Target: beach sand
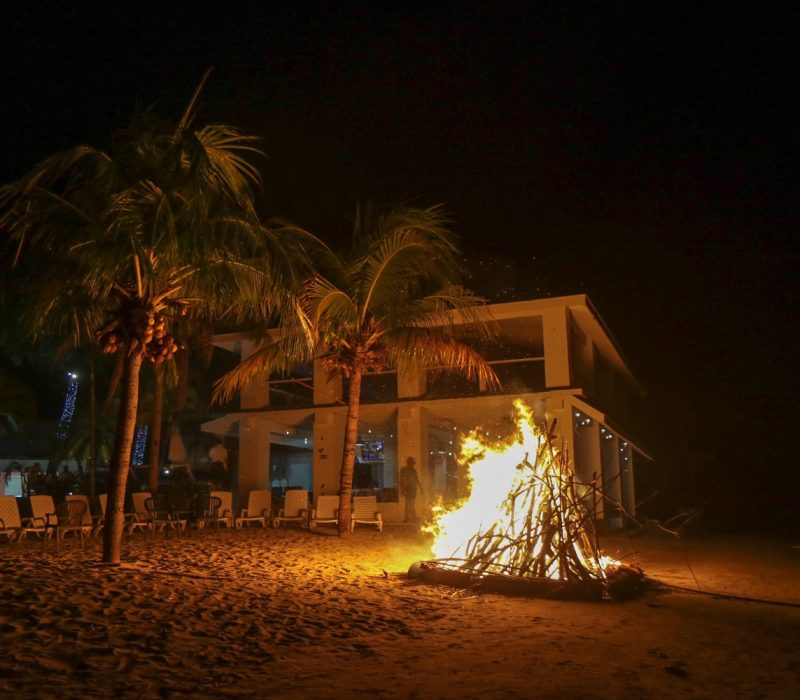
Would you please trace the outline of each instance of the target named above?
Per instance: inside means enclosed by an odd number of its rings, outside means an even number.
[[[100,539],[90,539],[84,551],[72,540],[43,553],[36,539],[0,547],[0,632],[0,697],[7,698],[344,698],[795,698],[800,696],[800,552],[792,543],[730,537],[680,540],[652,533],[604,539],[604,551],[640,565],[649,577],[671,585],[795,604],[781,605],[724,598],[673,589],[652,590],[634,601],[568,602],[464,592],[407,579],[408,565],[430,556],[425,537],[407,526],[387,526],[383,533],[360,528],[349,539],[292,528],[207,531],[175,537],[136,535],[125,539],[121,567],[100,565]]]

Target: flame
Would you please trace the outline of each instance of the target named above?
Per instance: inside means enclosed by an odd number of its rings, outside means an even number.
[[[581,485],[575,483],[550,435],[535,425],[531,410],[520,400],[514,402],[516,430],[514,435],[504,444],[490,445],[474,430],[462,443],[460,461],[468,466],[469,496],[449,511],[441,503],[434,507],[432,523],[424,529],[434,535],[432,551],[435,558],[449,560],[478,572],[496,572],[561,579],[603,578],[606,567],[618,562],[600,555],[595,546],[591,522],[579,496]]]

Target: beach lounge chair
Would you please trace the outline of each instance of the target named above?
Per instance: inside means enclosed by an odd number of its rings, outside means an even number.
[[[267,528],[271,512],[271,491],[267,490],[250,490],[248,497],[248,503],[247,508],[241,510],[241,515],[237,517],[235,523],[236,527],[242,527],[248,523],[255,523]]]
[[[232,492],[228,491],[211,491],[209,495],[220,499],[221,503],[218,516],[220,520],[220,524],[230,528],[234,527],[234,515],[232,503]]]
[[[24,533],[19,511],[19,505],[16,497],[9,495],[2,495],[0,498],[0,536],[6,536],[9,542],[13,542],[24,537]]]
[[[290,489],[285,492],[284,505],[273,519],[273,527],[278,528],[282,522],[296,522],[302,527],[306,527],[308,515],[308,491],[300,489]]]
[[[353,496],[350,527],[351,533],[355,528],[356,524],[362,524],[375,525],[380,533],[382,531],[383,523],[382,516],[377,507],[377,498],[374,496]]]
[[[146,501],[153,496],[150,492],[135,492],[131,494],[133,506],[133,512],[124,514],[124,519],[125,523],[124,530],[126,533],[131,534],[135,531],[149,528],[150,524],[149,517],[146,507]]]
[[[52,530],[48,530],[47,526],[48,520],[55,518],[56,508],[52,496],[48,495],[34,495],[29,498],[30,502],[32,517],[22,519],[24,534],[33,534],[44,537],[50,537],[52,534]]]
[[[179,538],[181,529],[186,529],[187,520],[179,516],[175,516],[172,512],[166,499],[157,496],[145,499],[145,507],[147,512],[149,525],[153,536],[158,532],[163,530],[166,537],[170,531],[175,531]]]
[[[91,535],[94,531],[94,526],[95,520],[91,512],[90,500],[87,495],[77,494],[70,494],[65,497],[65,501],[79,501],[85,503],[85,509],[83,519],[85,527],[85,535]]]
[[[309,520],[309,528],[313,530],[318,524],[338,524],[339,495],[319,495],[316,504],[312,510]]]
[[[107,504],[107,494],[100,494],[97,496],[100,509],[100,513],[95,519],[93,534],[96,535],[101,531],[104,525],[105,516]]]
[[[86,512],[86,502],[82,500],[66,500],[57,506],[55,515],[50,514],[45,525],[46,535],[41,543],[44,551],[49,534],[54,535],[56,542],[56,549],[60,548],[58,543],[70,532],[75,533],[79,536],[82,550],[84,546],[84,540],[87,529],[84,519]]]

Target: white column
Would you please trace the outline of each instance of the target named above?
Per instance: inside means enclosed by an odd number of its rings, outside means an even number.
[[[270,425],[267,421],[253,417],[243,417],[239,425],[239,449],[238,492],[241,500],[246,500],[247,493],[251,490],[270,489]]]
[[[315,502],[317,497],[323,493],[328,494],[337,494],[339,490],[344,441],[345,424],[346,416],[344,411],[339,412],[330,411],[316,411],[313,429],[313,493]]]
[[[427,371],[422,368],[418,368],[413,371],[409,371],[401,373],[397,373],[398,398],[416,398],[424,395],[427,390]]]
[[[324,405],[336,403],[342,401],[343,391],[343,383],[341,374],[337,374],[328,380],[328,372],[320,361],[316,360],[313,366],[313,400],[315,405]]]
[[[605,505],[605,522],[608,529],[612,530],[621,528],[623,524],[622,518],[614,503],[622,503],[622,476],[620,472],[619,447],[617,436],[601,426],[600,439],[603,468],[603,487],[606,498]]]
[[[426,501],[432,490],[430,482],[430,462],[427,412],[418,406],[399,405],[398,410],[398,440],[397,453],[398,469],[402,468],[405,464],[406,458],[413,457],[416,462],[416,467],[422,486],[423,494],[418,494],[417,507],[417,514],[421,513],[422,509],[428,505]],[[400,495],[399,500],[404,513],[404,498]]]
[[[619,450],[622,479],[622,499],[623,505],[628,515],[632,516],[636,516],[636,504],[634,474],[634,452],[626,441],[619,439],[620,450]]]
[[[241,391],[240,398],[240,405],[242,409],[251,409],[264,408],[269,405],[269,376],[260,376],[255,378],[246,388]],[[247,340],[242,342],[241,358],[244,360],[252,355],[257,349],[253,341]]]
[[[567,387],[571,385],[568,325],[568,310],[564,308],[555,308],[542,311],[542,323],[545,363],[545,383],[547,388]]]

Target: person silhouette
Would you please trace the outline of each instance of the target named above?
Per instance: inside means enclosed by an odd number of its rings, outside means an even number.
[[[415,459],[412,457],[407,457],[405,466],[400,470],[399,477],[399,483],[400,491],[405,499],[405,522],[417,522],[418,518],[416,512],[416,497],[418,489],[421,491],[422,487],[418,474],[415,468]]]

